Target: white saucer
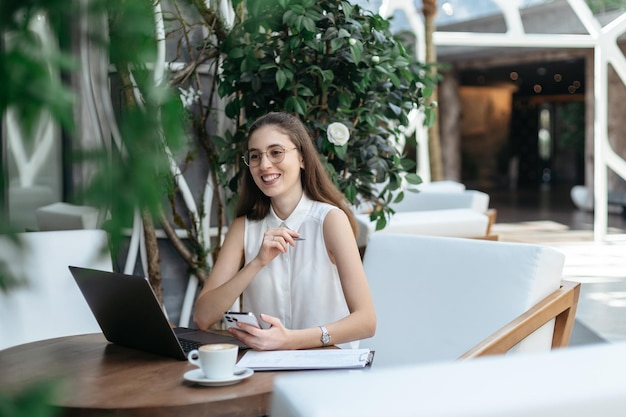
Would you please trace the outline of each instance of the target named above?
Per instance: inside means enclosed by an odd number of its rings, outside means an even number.
[[[201,369],[196,369],[186,372],[183,376],[184,380],[191,382],[204,386],[211,386],[215,387],[220,386],[225,386],[235,384],[249,377],[255,372],[251,369],[238,367],[235,372],[240,372],[242,373],[235,374],[230,377],[223,379],[209,379],[203,374]]]

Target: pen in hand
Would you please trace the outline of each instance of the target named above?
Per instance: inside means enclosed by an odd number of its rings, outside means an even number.
[[[289,230],[293,230],[286,225],[286,223],[282,222],[279,227],[283,227]],[[298,241],[299,240],[305,240],[305,238],[300,236],[299,237],[295,237],[294,240]]]

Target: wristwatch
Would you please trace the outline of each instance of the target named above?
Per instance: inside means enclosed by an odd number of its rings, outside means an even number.
[[[320,340],[322,342],[322,346],[325,347],[329,345],[331,338],[331,337],[327,330],[325,326],[319,326],[322,332],[322,334]]]

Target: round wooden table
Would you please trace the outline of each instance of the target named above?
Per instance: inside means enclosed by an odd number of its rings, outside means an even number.
[[[280,372],[256,372],[250,377],[234,385],[223,387],[204,387],[191,384],[183,379],[183,373],[196,368],[186,361],[180,361],[108,343],[101,333],[52,339],[25,344],[0,351],[0,391],[7,393],[15,393],[38,381],[53,379],[58,381],[59,393],[54,404],[63,409],[63,416],[103,416],[107,415],[159,417],[172,416],[190,417],[199,416],[263,416],[268,414],[270,397],[274,378]]]

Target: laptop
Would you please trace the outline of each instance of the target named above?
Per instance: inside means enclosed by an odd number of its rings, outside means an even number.
[[[144,277],[77,267],[69,266],[70,271],[108,341],[116,344],[181,360],[186,360],[187,352],[204,344],[219,343],[235,343],[242,349],[248,348],[244,343],[229,335],[195,329],[180,327],[172,328],[169,323],[147,279]]]

